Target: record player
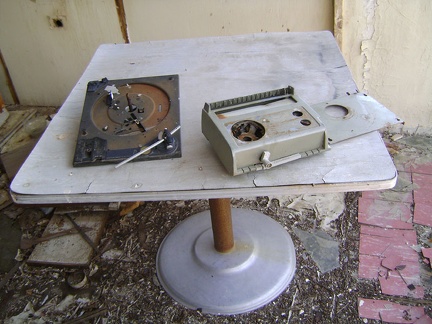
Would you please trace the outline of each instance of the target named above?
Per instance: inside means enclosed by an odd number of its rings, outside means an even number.
[[[313,105],[309,105],[296,95],[293,87],[289,87],[211,103],[206,103],[202,111],[202,132],[208,140],[224,166],[231,175],[239,175],[251,172],[269,169],[288,162],[318,154],[331,149],[329,145],[394,124],[403,122],[390,111],[374,99],[362,93],[356,93]]]
[[[88,83],[73,162],[74,167],[112,163],[119,163],[134,156],[135,161],[140,161],[177,158],[181,156],[181,137],[178,131],[180,124],[179,89],[179,79],[178,75],[161,76],[114,80],[103,79],[98,81],[92,81]]]

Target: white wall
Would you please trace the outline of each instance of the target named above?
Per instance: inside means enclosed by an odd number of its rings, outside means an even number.
[[[310,31],[319,30],[333,30],[333,0],[205,0],[126,0],[125,5],[126,17],[131,41],[139,41],[161,39],[168,39],[242,34],[264,32]]]
[[[122,35],[115,0],[0,0],[0,47],[21,104],[32,105],[61,105],[79,78],[98,46],[103,43],[123,43],[124,39]],[[123,0],[129,37],[134,42],[147,40],[229,35],[247,33],[285,31],[333,30],[333,0],[148,0]],[[61,19],[64,27],[55,27],[52,19]],[[9,91],[3,80],[0,84],[0,92],[5,93]],[[12,103],[10,97],[6,94],[7,103]],[[0,68],[0,82],[4,78]]]
[[[152,40],[241,34],[245,33],[330,30],[334,29],[343,54],[352,72],[359,89],[368,93],[380,101],[406,121],[405,131],[432,133],[432,18],[432,0],[335,0],[334,16],[332,0],[123,0],[129,37],[132,42]],[[114,0],[0,0],[0,49],[21,103],[29,105],[61,105],[87,65],[97,47],[103,43],[123,43],[124,41]],[[14,102],[9,92],[4,71],[0,67],[0,91],[8,104]],[[55,27],[53,19],[61,19],[64,27]]]
[[[432,133],[432,1],[428,0],[336,0],[336,7],[335,31],[344,55],[360,90],[365,91],[385,105],[405,121],[404,130],[413,133]]]
[[[61,105],[81,75],[99,44],[107,42],[124,42],[119,27],[117,12],[112,0],[32,0],[0,0],[0,47],[14,86],[21,104],[46,106],[51,105]],[[54,27],[54,18],[62,21],[64,27]],[[1,93],[8,91],[2,87]]]

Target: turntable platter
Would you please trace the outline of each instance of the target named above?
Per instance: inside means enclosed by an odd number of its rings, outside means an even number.
[[[136,79],[112,80],[91,81],[88,85],[81,120],[73,164],[77,166],[94,165],[119,162],[131,156],[155,143],[165,129],[171,130],[180,124],[179,113],[179,88],[177,74],[168,76],[150,77]],[[181,157],[180,136],[180,131],[173,135],[173,143],[168,147],[162,143],[139,157],[136,161]]]

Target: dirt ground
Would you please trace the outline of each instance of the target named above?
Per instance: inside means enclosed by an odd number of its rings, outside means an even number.
[[[339,242],[340,268],[322,274],[294,232],[294,228],[310,231],[320,226],[323,220],[313,209],[293,210],[288,204],[295,198],[262,197],[232,200],[233,207],[260,211],[279,222],[290,233],[296,248],[296,271],[294,279],[284,293],[267,305],[255,311],[245,314],[226,316],[209,315],[183,307],[166,294],[158,281],[155,262],[158,249],[163,239],[176,224],[191,215],[209,209],[208,202],[204,200],[153,202],[146,202],[128,215],[120,217],[116,211],[112,213],[101,241],[98,247],[99,251],[113,251],[110,257],[99,256],[93,259],[88,268],[61,268],[27,265],[26,261],[32,249],[23,250],[22,258],[9,273],[0,273],[0,321],[10,323],[251,323],[379,323],[379,321],[359,319],[356,298],[384,299],[402,303],[400,298],[381,295],[378,283],[370,280],[358,279],[359,225],[357,219],[357,203],[360,193],[345,193],[345,207],[341,215],[331,222],[327,232]],[[25,230],[39,237],[51,214],[43,215],[32,222],[23,218],[26,214],[13,204],[3,210],[2,214],[17,215],[15,223],[27,225]],[[72,288],[67,282],[85,272],[88,282],[82,288]],[[431,304],[404,299],[403,304],[427,306],[427,313],[431,313]],[[430,287],[426,292],[425,300],[431,300]]]

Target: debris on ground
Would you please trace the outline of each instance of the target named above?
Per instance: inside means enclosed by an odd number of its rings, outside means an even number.
[[[244,323],[248,322],[265,323],[377,323],[388,322],[411,323],[415,320],[427,321],[432,312],[431,292],[432,280],[430,263],[425,263],[432,238],[430,227],[416,224],[403,231],[415,231],[417,240],[411,244],[418,246],[418,252],[409,246],[423,266],[414,286],[424,288],[424,297],[394,296],[382,294],[379,278],[397,278],[410,291],[411,278],[407,274],[412,265],[404,260],[391,259],[394,254],[384,254],[376,265],[378,269],[372,278],[359,278],[360,225],[358,221],[358,200],[361,193],[343,193],[327,195],[309,195],[278,197],[263,196],[250,199],[232,199],[232,207],[260,211],[278,222],[290,233],[296,248],[296,275],[287,290],[269,304],[253,312],[230,316],[219,316],[204,314],[196,310],[189,310],[175,302],[160,286],[156,272],[156,254],[163,239],[178,223],[190,216],[209,208],[207,200],[169,201],[157,201],[136,205],[123,216],[119,214],[123,207],[112,205],[108,210],[103,207],[94,208],[89,204],[86,213],[109,213],[99,240],[95,241],[97,251],[92,250],[86,266],[32,265],[27,261],[36,248],[19,249],[22,234],[29,238],[40,238],[59,209],[47,210],[32,206],[20,206],[10,204],[1,210],[2,219],[7,220],[6,228],[16,227],[16,245],[8,255],[11,263],[0,272],[0,321],[7,323],[123,323]],[[312,257],[310,250],[297,235],[299,231],[332,240],[332,248],[338,247],[338,267],[324,272]],[[421,165],[430,153],[405,144],[405,137],[392,142],[396,163],[412,167]],[[412,183],[406,179],[398,184],[403,195],[416,189]],[[4,232],[2,223],[0,230],[3,257]],[[397,195],[381,193],[383,197],[397,199]],[[401,230],[388,228],[383,231]]]
[[[108,217],[107,212],[93,212],[81,211],[74,213],[67,213],[65,214],[60,211],[59,213],[54,212],[42,235],[32,239],[40,242],[34,248],[27,261],[30,264],[66,266],[73,266],[80,267],[89,265],[93,253],[98,251],[97,246],[103,234]],[[58,235],[63,232],[68,235]],[[51,239],[42,239],[48,237]]]
[[[328,232],[332,232],[332,228],[331,223],[335,221],[343,212],[345,208],[345,193],[327,193],[325,194],[306,194],[288,197],[283,197],[287,200],[286,207],[295,211],[302,213],[306,209],[314,212],[319,222],[321,229]],[[278,197],[279,201],[280,197]]]
[[[0,129],[0,159],[3,169],[11,181],[23,163],[34,147],[58,108],[54,107],[38,107],[12,106],[8,106],[8,117]]]
[[[298,236],[304,247],[313,260],[317,265],[321,273],[326,273],[339,267],[339,243],[335,240],[328,234],[320,230],[316,230],[311,233],[299,229],[294,226],[294,233]]]
[[[142,202],[125,202],[127,203],[122,203],[120,206],[120,210],[119,215],[121,216],[125,216],[129,214],[130,214],[141,205],[144,203]]]

